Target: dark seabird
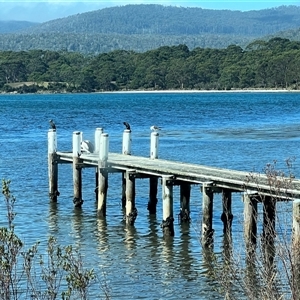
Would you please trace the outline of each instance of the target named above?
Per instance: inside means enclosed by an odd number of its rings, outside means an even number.
[[[155,131],[161,130],[161,127],[159,127],[154,125],[150,127],[150,130]]]
[[[131,130],[130,125],[128,122],[123,122],[123,123],[125,126],[127,130]]]
[[[56,126],[52,119],[49,120],[50,126],[50,128],[56,130]]]

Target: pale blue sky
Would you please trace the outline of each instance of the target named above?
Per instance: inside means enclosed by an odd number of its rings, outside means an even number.
[[[44,22],[53,19],[65,17],[79,13],[100,9],[113,6],[122,6],[128,4],[157,4],[177,6],[188,7],[200,7],[206,9],[223,9],[247,11],[250,10],[257,10],[276,7],[283,5],[300,5],[300,1],[278,0],[269,1],[257,0],[238,0],[234,1],[222,0],[215,1],[185,0],[140,0],[124,0],[120,1],[108,0],[96,0],[82,1],[66,0],[62,1],[56,0],[43,1],[31,0],[21,0],[17,1],[5,0],[0,0],[0,20],[23,20],[35,22]]]

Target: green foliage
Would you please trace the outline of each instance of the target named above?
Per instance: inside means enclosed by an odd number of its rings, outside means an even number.
[[[26,250],[24,244],[15,233],[13,221],[16,215],[14,211],[15,199],[10,190],[10,181],[2,179],[2,192],[7,212],[8,227],[0,227],[0,298],[4,300],[19,299],[60,299],[68,300],[76,298],[79,299],[88,299],[88,292],[89,288],[96,280],[96,275],[93,269],[84,269],[83,262],[80,253],[71,246],[60,246],[54,236],[49,237],[47,244],[46,254],[43,255],[38,253],[39,242]],[[106,299],[109,299],[106,285],[104,285]]]
[[[122,50],[118,50],[100,54],[95,56],[87,56],[77,53],[62,51],[57,52],[37,50],[25,52],[14,52],[10,51],[0,52],[0,84],[2,81],[2,92],[34,93],[38,91],[61,92],[86,92],[132,90],[199,89],[215,89],[220,90],[261,88],[276,89],[299,89],[300,79],[299,71],[300,63],[300,43],[276,37],[266,41],[257,41],[250,44],[244,49],[236,45],[231,45],[224,49],[212,49],[196,48],[190,51],[187,45],[165,46],[142,53]]]

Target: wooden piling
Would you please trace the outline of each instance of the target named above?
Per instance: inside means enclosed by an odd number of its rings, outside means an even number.
[[[106,133],[102,133],[101,136],[100,141],[98,168],[98,194],[97,215],[100,217],[105,217],[106,215],[106,203],[107,197],[108,181],[107,162],[108,158],[109,142],[109,135]]]
[[[123,133],[122,148],[122,154],[129,155],[131,155],[131,130],[125,129]]]
[[[73,202],[76,208],[77,207],[81,207],[82,203],[83,203],[82,196],[82,171],[81,167],[79,167],[80,162],[81,164],[80,154],[81,156],[81,140],[82,136],[80,131],[76,131],[74,132],[73,133],[73,179],[74,195]]]
[[[56,150],[57,152],[57,138],[56,129],[49,129],[48,134],[48,168],[49,190],[49,194],[50,202],[57,202],[57,197],[59,196],[58,185],[58,168]]]
[[[221,219],[223,223],[223,233],[226,234],[230,234],[232,225],[232,220],[233,218],[231,206],[232,206],[232,194],[231,190],[225,189],[223,189],[222,192],[222,203],[223,211],[221,217]]]
[[[244,234],[246,246],[248,248],[252,248],[256,245],[257,235],[257,204],[258,200],[257,197],[258,197],[257,193],[248,193],[248,192],[243,195],[244,209]]]
[[[157,200],[158,182],[158,177],[154,176],[151,176],[149,180],[149,199],[147,208],[150,214],[156,214],[156,209],[158,200]]]
[[[153,159],[157,159],[158,157],[158,149],[159,137],[159,133],[157,132],[153,132],[151,133],[150,146],[150,158]]]
[[[126,172],[121,172],[122,189],[122,193],[121,200],[123,210],[125,207],[126,209]]]
[[[99,153],[101,140],[101,136],[103,132],[103,128],[96,128],[95,133],[95,148],[94,153]]]
[[[134,170],[127,170],[126,173],[126,224],[130,225],[134,225],[135,220],[137,216],[137,210],[135,206],[135,179],[136,171]]]
[[[180,222],[186,222],[186,223],[190,222],[190,198],[191,188],[191,184],[190,184],[186,182],[182,182],[180,185],[180,211],[179,216]]]
[[[126,128],[123,132],[122,147],[122,154],[125,155],[131,155],[131,130],[127,129]],[[122,178],[121,182],[122,186],[122,199],[121,197],[122,208],[126,208],[126,173],[124,172],[122,172]]]
[[[294,284],[295,291],[295,295],[300,295],[300,288],[299,284],[297,284],[300,280],[300,200],[298,199],[293,201],[293,219],[292,224],[293,228],[292,233],[292,257],[293,267],[294,267],[292,271],[292,281]]]
[[[212,184],[213,183],[209,182],[203,184],[202,189],[203,200],[202,203],[203,214],[202,219],[202,245],[205,247],[209,247],[213,245],[213,235],[214,231],[212,227],[213,215],[213,195]]]
[[[263,198],[263,227],[262,242],[264,254],[265,264],[266,262],[268,267],[274,266],[273,265],[273,263],[275,255],[275,248],[274,244],[275,240],[275,228],[276,206],[276,201],[274,197],[266,196],[264,197]]]
[[[163,232],[164,236],[174,236],[174,227],[173,206],[173,186],[172,182],[173,176],[171,175],[163,175],[162,178],[162,190],[163,212],[163,221],[161,225]]]

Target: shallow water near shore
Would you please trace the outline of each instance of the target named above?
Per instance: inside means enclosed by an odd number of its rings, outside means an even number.
[[[107,216],[105,220],[96,218],[95,190],[95,169],[83,169],[83,208],[78,210],[73,207],[72,169],[70,165],[59,165],[59,203],[50,204],[48,195],[47,142],[48,120],[52,119],[57,123],[58,151],[72,150],[72,131],[82,131],[85,139],[93,140],[95,129],[102,126],[109,135],[110,151],[120,153],[122,147],[123,121],[129,122],[132,129],[132,154],[149,157],[150,147],[150,125],[161,126],[159,145],[159,158],[239,170],[262,172],[267,163],[272,163],[276,160],[279,169],[285,169],[285,159],[294,158],[293,171],[298,179],[300,172],[299,158],[300,140],[300,93],[208,93],[117,93],[45,95],[0,95],[0,130],[1,134],[0,177],[12,179],[11,188],[16,199],[16,231],[29,247],[39,239],[42,252],[48,237],[53,234],[62,245],[72,244],[80,250],[87,267],[95,268],[99,279],[108,286],[111,299],[224,299],[217,291],[217,285],[210,273],[211,261],[203,254],[199,239],[202,203],[202,197],[199,186],[192,186],[191,199],[191,223],[182,225],[175,219],[175,238],[164,240],[160,226],[162,219],[161,190],[159,186],[157,214],[150,217],[147,208],[149,183],[148,179],[136,179],[136,205],[139,212],[134,227],[129,228],[124,224],[121,203],[121,174],[110,174],[109,181]],[[242,247],[243,204],[239,192],[233,195],[233,247]],[[215,238],[214,251],[220,254],[223,250],[223,227],[220,217],[222,210],[221,196],[216,194],[214,200],[214,220]],[[99,283],[92,286],[90,299],[101,299],[103,293]],[[174,214],[179,214],[179,188],[174,186]],[[4,205],[0,200],[0,226],[6,225]]]

